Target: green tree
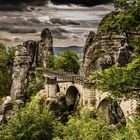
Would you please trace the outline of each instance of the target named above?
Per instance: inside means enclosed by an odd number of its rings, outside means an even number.
[[[56,130],[61,130],[61,134],[56,133],[54,133],[59,135],[55,135],[54,140],[88,140],[111,140],[111,133],[112,133],[109,128],[111,128],[105,124],[103,120],[97,119],[98,114],[96,110],[87,110],[87,109],[83,111],[78,115],[72,116],[70,116],[68,122],[64,125],[58,125],[56,128]]]
[[[11,77],[12,71],[12,67],[14,56],[14,51],[12,49],[6,50],[6,46],[5,46],[1,44],[0,45],[0,97],[2,97],[8,95],[9,95],[10,88],[11,84]]]
[[[76,53],[71,51],[67,51],[65,52],[61,55],[58,57],[59,58],[55,60],[55,67],[54,65],[55,69],[60,69],[65,71],[66,72],[71,72],[75,74],[77,74],[80,68],[79,61],[79,59]]]
[[[113,126],[109,126],[102,120],[99,117],[98,111],[94,110],[87,110],[87,109],[83,111],[79,114],[75,116],[71,116],[66,124],[61,124],[63,123],[58,122],[51,112],[49,111],[47,106],[45,106],[45,101],[46,97],[38,95],[33,98],[31,102],[26,105],[26,107],[15,113],[7,124],[3,126],[1,124],[0,129],[0,138],[3,140],[57,140],[125,140],[139,140],[140,138],[140,117],[135,118],[135,122],[131,122],[125,127]]]
[[[28,95],[27,93],[28,97],[29,100],[31,97],[36,95],[43,87],[43,82],[42,81],[38,81],[34,80],[35,81],[32,81],[28,83],[27,91]]]
[[[99,90],[106,91],[113,93],[112,95],[120,97],[125,96],[125,97],[131,92],[140,90],[140,81],[139,83],[140,75],[139,71],[140,69],[140,55],[139,57],[140,51],[140,36],[138,35],[131,35],[131,33],[139,33],[140,25],[140,0],[116,0],[115,6],[119,9],[119,11],[115,13],[111,13],[102,24],[100,32],[101,31],[105,33],[110,33],[114,32],[118,34],[125,34],[127,38],[127,42],[130,48],[131,47],[132,47],[134,51],[132,52],[137,59],[135,60],[130,64],[126,67],[122,68],[115,66],[103,71],[104,72],[94,73],[92,76],[92,80],[97,80],[96,85],[95,83],[94,88],[98,88]]]
[[[47,106],[46,108],[44,104],[45,102],[45,97],[41,96],[36,96],[30,103],[26,105],[26,107],[20,110],[15,113],[7,124],[0,128],[0,136],[2,140],[52,140],[53,135],[54,131],[54,126],[58,124],[57,123],[54,118],[51,112],[48,111]]]
[[[49,60],[48,61],[47,68],[51,68],[54,69],[55,64],[55,60],[54,56],[51,56]]]
[[[140,0],[116,0],[115,6],[121,10],[112,13],[108,15],[104,21],[102,23],[100,28],[100,32],[106,33],[110,33],[115,32],[119,34],[126,34],[126,36],[130,33],[139,31],[140,25]]]
[[[139,2],[139,0],[116,0],[115,3],[115,7],[116,9],[125,10],[129,10],[127,9],[134,7],[135,5],[136,7]]]
[[[94,89],[98,89],[104,92],[110,92],[115,97],[120,97],[118,98],[126,97],[130,94],[127,93],[132,93],[135,91],[139,92],[140,90],[140,57],[139,57],[131,63],[126,67],[120,67],[114,66],[101,72],[96,72],[92,74],[91,79],[96,81],[95,85],[93,87]]]
[[[44,82],[44,78],[43,73],[44,75],[44,69],[40,67],[38,67],[34,69],[35,74],[32,78],[28,83],[27,90],[27,95],[29,100],[32,96],[34,96],[42,89],[43,89]]]
[[[132,46],[133,46],[134,50],[137,50],[139,53],[140,55],[140,37],[139,33],[140,29],[140,0],[116,0],[115,6],[120,10],[111,13],[101,22],[100,27],[98,31],[98,32],[105,33],[112,35],[112,33],[122,34],[126,36],[127,40],[127,43]],[[137,33],[137,35],[132,35],[132,33]]]

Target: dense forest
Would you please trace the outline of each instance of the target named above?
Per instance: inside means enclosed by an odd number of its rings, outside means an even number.
[[[140,35],[129,37],[132,32],[138,34],[140,29],[140,0],[117,0],[115,4],[116,12],[118,14],[110,14],[101,26],[99,32],[102,34],[114,34],[125,35],[128,46],[132,51],[134,58],[127,66],[121,67],[115,65],[101,72],[96,71],[87,79],[92,81],[95,80],[96,82],[92,88],[94,90],[98,89],[104,92],[109,92],[111,97],[115,101],[119,101],[123,99],[128,99],[133,97],[135,94],[138,100],[136,112],[132,117],[132,119],[127,119],[127,124],[122,126],[121,122],[115,125],[109,125],[100,117],[101,115],[99,111],[95,109],[83,109],[79,110],[75,113],[70,113],[66,110],[64,105],[56,101],[59,109],[53,104],[46,105],[45,100],[45,96],[35,95],[40,89],[40,83],[30,83],[30,86],[28,88],[29,95],[31,96],[29,101],[24,108],[19,109],[15,107],[15,112],[6,124],[2,124],[0,127],[0,138],[3,140],[70,140],[140,140],[140,76]],[[1,44],[0,55],[0,92],[1,96],[5,96],[8,94],[10,83],[9,78],[11,74],[7,65],[11,64],[8,60],[12,60],[14,56],[12,51],[6,51]],[[49,63],[49,67],[56,69],[62,69],[67,72],[72,72],[76,73],[79,69],[78,60],[77,55],[71,52],[66,52],[57,59],[52,58]],[[71,67],[73,63],[77,63],[77,67],[74,69]]]

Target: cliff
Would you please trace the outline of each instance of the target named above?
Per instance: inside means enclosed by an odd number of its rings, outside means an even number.
[[[130,62],[132,61],[134,57],[132,53],[132,47],[128,44],[126,36],[122,35],[118,35],[115,33],[109,34],[105,34],[100,32],[100,28],[103,24],[103,23],[108,16],[106,16],[101,22],[99,25],[97,34],[91,31],[88,36],[84,47],[84,51],[83,60],[82,64],[81,73],[87,76],[88,76],[94,71],[101,71],[110,67],[113,65],[121,66],[121,67],[125,66]]]
[[[25,42],[21,45],[18,45],[16,48],[15,57],[13,65],[12,84],[10,94],[10,96],[6,98],[6,99],[2,105],[0,107],[0,121],[5,120],[6,120],[7,114],[10,114],[12,111],[13,103],[11,102],[15,101],[18,108],[22,107],[27,99],[27,88],[28,82],[32,76],[33,75],[35,75],[34,69],[37,67],[40,67],[47,68],[47,64],[50,57],[54,54],[53,51],[53,42],[51,32],[47,28],[43,30],[41,34],[41,40],[37,41],[34,41],[30,40]]]

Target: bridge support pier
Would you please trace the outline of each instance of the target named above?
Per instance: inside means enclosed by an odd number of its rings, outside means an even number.
[[[56,97],[57,89],[58,89],[57,84],[57,79],[55,78],[47,78],[47,86],[45,88],[48,93],[48,97]]]

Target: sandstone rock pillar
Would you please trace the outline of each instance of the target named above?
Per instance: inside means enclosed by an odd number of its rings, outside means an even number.
[[[29,56],[29,52],[28,52],[26,47],[22,45],[20,45],[19,47],[18,45],[18,50],[16,51],[16,55],[14,61],[13,68],[12,81],[11,92],[10,90],[11,98],[14,99],[18,99],[23,101],[24,103],[26,99],[26,91],[27,81],[27,77],[30,65],[31,59],[30,54]]]
[[[38,65],[44,67],[42,68],[47,68],[47,64],[51,56],[52,57],[54,55],[53,48],[53,41],[51,33],[49,29],[47,28],[43,30],[41,34],[41,39],[38,44]]]

